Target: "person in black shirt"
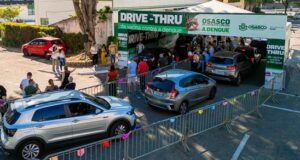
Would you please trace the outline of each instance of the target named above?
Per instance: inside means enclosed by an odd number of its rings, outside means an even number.
[[[70,75],[68,79],[69,81],[68,85],[67,83],[64,89],[67,90],[75,90],[76,86],[76,83],[73,82],[73,77],[71,76]]]
[[[5,100],[6,100],[7,96],[7,93],[5,88],[1,85],[0,86],[0,99]]]

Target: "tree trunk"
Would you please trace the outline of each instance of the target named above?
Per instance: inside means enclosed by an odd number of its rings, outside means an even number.
[[[282,0],[282,4],[283,4],[285,8],[284,13],[287,14],[288,4],[289,6],[289,0]]]
[[[73,3],[76,14],[79,21],[80,27],[84,35],[85,34],[86,34],[88,38],[88,42],[84,42],[85,52],[87,55],[92,45],[95,41],[95,29],[97,12],[96,9],[97,4],[97,0],[73,0]]]

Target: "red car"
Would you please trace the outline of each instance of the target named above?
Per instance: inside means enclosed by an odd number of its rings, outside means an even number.
[[[24,56],[30,56],[32,55],[43,56],[47,59],[50,59],[51,55],[51,51],[49,51],[49,48],[55,44],[60,47],[63,47],[64,49],[64,51],[66,51],[65,46],[61,39],[52,37],[44,37],[40,38],[37,38],[28,43],[24,44],[22,47],[21,51],[23,52]]]

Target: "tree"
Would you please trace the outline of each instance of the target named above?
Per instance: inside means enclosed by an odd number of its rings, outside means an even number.
[[[286,15],[288,7],[291,0],[280,0],[280,1],[284,6],[284,11],[286,12],[284,12]]]
[[[85,36],[86,41],[84,42],[84,46],[86,54],[88,54],[91,46],[95,41],[95,28],[97,16],[97,12],[96,8],[98,0],[73,0],[74,10],[75,8],[76,15],[79,21],[80,27]]]
[[[0,19],[4,19],[6,21],[13,21],[14,19],[15,17],[16,19],[17,15],[18,17],[21,11],[21,8],[16,6],[12,6],[14,7],[6,7],[0,8]]]

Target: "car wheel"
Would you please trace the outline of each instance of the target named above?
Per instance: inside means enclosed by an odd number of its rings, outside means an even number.
[[[49,53],[45,52],[44,55],[45,59],[50,60],[51,56],[47,54]]]
[[[22,159],[27,160],[37,159],[40,158],[43,152],[42,144],[40,142],[36,141],[30,141],[25,143],[19,148],[18,152],[18,156]]]
[[[30,55],[27,49],[23,49],[23,55],[25,56],[29,56]]]
[[[114,137],[112,136],[122,135],[129,132],[130,130],[129,126],[126,122],[122,121],[117,121],[119,122],[114,123],[111,128],[109,132],[109,136]]]
[[[240,74],[238,74],[238,75],[234,81],[234,83],[237,87],[238,86],[241,84],[242,78]]]
[[[179,113],[182,114],[186,114],[188,111],[188,104],[185,100],[184,102],[182,102],[179,108]]]
[[[212,87],[212,88],[209,95],[209,99],[214,99],[216,94],[217,89],[215,88],[217,87]]]

